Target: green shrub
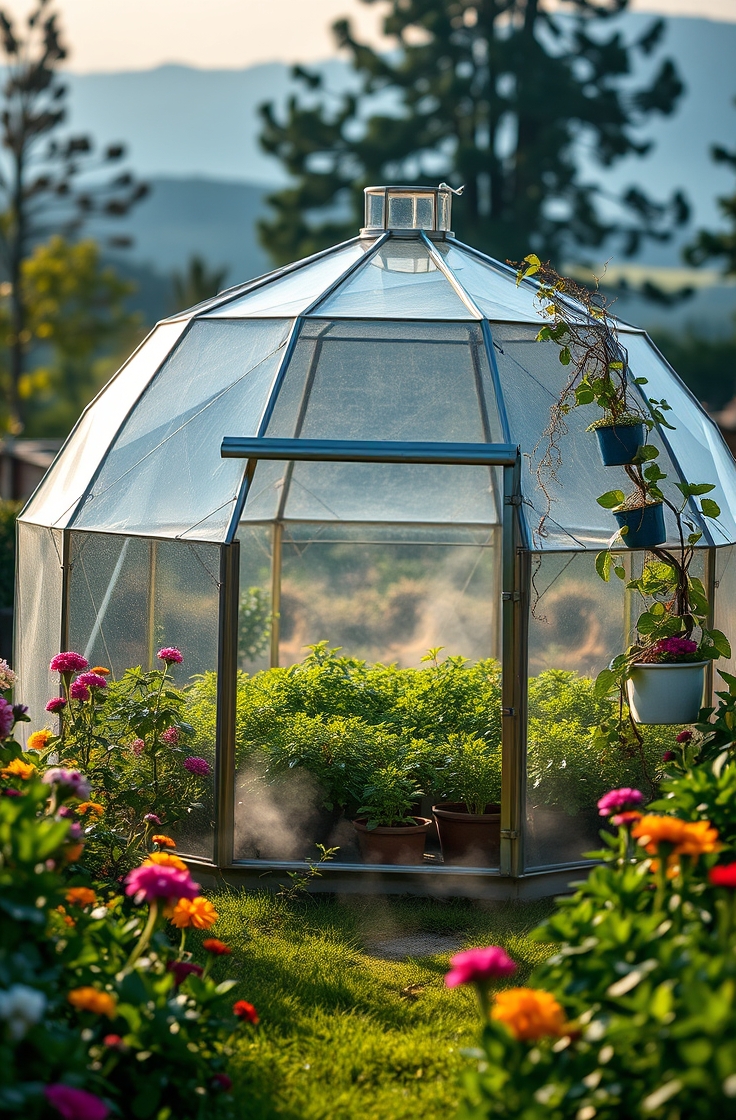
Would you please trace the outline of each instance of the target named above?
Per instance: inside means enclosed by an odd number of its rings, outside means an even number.
[[[14,603],[16,528],[16,519],[23,503],[4,500],[0,500],[0,608],[12,607]]]

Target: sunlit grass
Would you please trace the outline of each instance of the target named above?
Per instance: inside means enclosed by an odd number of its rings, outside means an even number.
[[[256,1029],[244,1026],[234,1062],[235,1094],[242,1116],[259,1120],[278,1117],[294,1120],[405,1120],[455,1114],[459,1076],[466,1062],[459,1050],[477,1043],[478,1018],[474,991],[444,988],[449,953],[403,962],[384,961],[369,954],[377,939],[424,933],[456,934],[461,947],[501,943],[519,964],[517,983],[546,952],[545,947],[529,941],[526,933],[549,912],[549,903],[483,904],[452,900],[373,897],[305,900],[286,905],[267,895],[226,891],[210,895],[221,917],[212,932],[232,946],[233,955],[217,963],[222,973],[239,977],[234,997],[249,999],[258,1009],[262,1022]]]

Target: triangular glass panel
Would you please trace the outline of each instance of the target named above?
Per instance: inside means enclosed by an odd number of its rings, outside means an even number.
[[[361,267],[313,310],[312,315],[322,318],[342,318],[462,320],[474,319],[473,314],[454,290],[450,282],[432,259],[426,246],[421,240],[391,238]]]
[[[371,246],[370,242],[356,241],[336,250],[313,262],[301,266],[281,277],[267,282],[242,296],[214,308],[206,314],[203,318],[292,317],[301,313],[324,294]]]
[[[485,316],[491,320],[503,321],[540,322],[540,306],[536,298],[536,289],[530,284],[523,283],[517,287],[515,275],[511,269],[506,270],[502,265],[485,264],[480,258],[458,246],[448,241],[438,243],[437,247],[458,282]]]

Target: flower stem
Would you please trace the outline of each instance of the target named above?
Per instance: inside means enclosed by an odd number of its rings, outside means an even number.
[[[148,919],[139,939],[121,973],[124,975],[130,972],[148,945],[154,929],[158,915],[158,901],[154,899],[150,904]]]

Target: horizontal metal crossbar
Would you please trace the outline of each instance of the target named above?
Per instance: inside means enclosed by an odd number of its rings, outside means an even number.
[[[397,441],[366,441],[241,437],[224,437],[221,446],[221,457],[226,458],[239,458],[258,460],[372,463],[431,464],[497,466],[514,466],[520,450],[512,444],[411,442]]]

